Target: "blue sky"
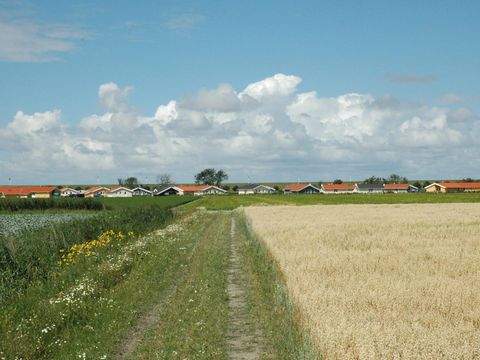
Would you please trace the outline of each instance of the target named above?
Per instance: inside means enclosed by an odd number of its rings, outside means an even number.
[[[219,84],[227,84],[239,94],[249,85],[280,73],[302,79],[281,103],[286,110],[300,94],[314,91],[321,104],[310,117],[325,125],[323,100],[353,93],[374,97],[374,101],[387,98],[408,109],[398,116],[398,130],[403,123],[420,116],[424,130],[433,127],[425,122],[432,121],[431,109],[442,108],[448,113],[460,109],[469,113],[466,126],[458,126],[459,120],[446,114],[448,124],[436,125],[445,141],[433,142],[416,134],[417,141],[425,140],[424,152],[428,155],[429,146],[443,148],[467,142],[447,130],[459,131],[463,135],[477,129],[480,109],[480,46],[478,42],[480,3],[476,1],[403,1],[399,2],[367,1],[322,2],[316,1],[200,1],[190,2],[168,1],[83,1],[79,3],[67,1],[46,1],[0,0],[0,130],[9,128],[19,110],[28,115],[61,110],[61,128],[73,133],[83,118],[119,110],[106,107],[98,89],[102,84],[115,83],[119,94],[128,86],[128,113],[136,112],[130,123],[135,127],[140,117],[152,116],[172,99],[179,104],[198,95],[202,89],[216,89]],[[387,175],[391,172],[401,172],[411,177],[479,176],[476,156],[463,161],[454,171],[441,166],[424,171],[392,159],[391,155],[361,166],[350,156],[343,157],[338,167],[349,171],[331,170],[320,156],[313,167],[308,156],[289,156],[293,149],[284,149],[287,158],[272,167],[267,159],[254,165],[249,176],[259,180],[289,180],[293,169],[298,178],[313,180],[333,176],[361,178],[368,174]],[[210,165],[230,169],[232,180],[245,180],[243,158],[233,154],[222,159],[206,160],[197,166]],[[63,176],[64,169],[52,170],[41,166],[36,169],[48,181],[88,181],[96,176],[81,168],[76,179]],[[121,154],[111,153],[113,164],[104,176],[106,181],[127,173],[148,174],[148,167],[125,166],[117,175]],[[5,145],[15,137],[10,133],[0,144],[0,161],[5,173],[16,173],[10,161],[12,150]],[[316,137],[312,137],[311,125],[290,117],[313,142],[307,152],[329,141],[322,137],[326,129],[316,131]],[[159,162],[157,170],[178,173],[178,181],[189,181],[191,168],[174,167]],[[16,177],[30,183],[38,178],[26,169],[18,170]],[[32,161],[42,144],[37,148],[23,149],[26,161]],[[109,139],[93,139],[104,144],[105,150],[116,141]],[[470,154],[479,148],[474,139],[469,139]],[[334,144],[336,151],[343,152],[342,139],[338,138]],[[248,129],[239,129],[225,138],[231,140]],[[459,148],[458,159],[466,157]],[[278,124],[284,112],[274,118]],[[412,146],[403,145],[409,154]],[[180,156],[175,148],[170,155]],[[265,143],[256,150],[269,147]],[[157,151],[150,148],[150,157]],[[370,147],[361,145],[364,152]],[[427,155],[422,161],[432,160]],[[269,113],[264,107],[260,113]]]

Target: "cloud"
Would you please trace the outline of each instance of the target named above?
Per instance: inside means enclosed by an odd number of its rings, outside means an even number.
[[[239,95],[240,98],[245,99],[250,97],[258,101],[274,97],[278,97],[287,96],[293,93],[302,80],[301,78],[293,75],[276,74],[276,75],[248,85]]]
[[[459,94],[450,93],[445,95],[438,101],[442,104],[448,105],[457,104],[464,102],[468,99],[467,98],[463,96],[457,95]]]
[[[34,20],[17,17],[13,18],[4,14],[0,14],[0,61],[13,62],[38,62],[57,61],[61,59],[61,55],[73,51],[76,47],[77,41],[87,38],[88,35],[86,31],[61,23],[42,23]]]
[[[180,14],[170,18],[165,23],[166,27],[171,30],[179,34],[184,35],[188,35],[192,31],[197,28],[200,24],[206,20],[206,17],[200,14],[195,13],[191,12]]]
[[[125,111],[128,109],[127,98],[133,89],[132,87],[125,87],[122,91],[118,86],[118,85],[112,82],[111,82],[100,85],[98,92],[98,95],[100,102],[105,109],[110,111],[119,112]]]
[[[395,84],[431,84],[437,80],[436,76],[432,75],[405,74],[399,74],[387,73],[385,76],[388,81]]]
[[[480,135],[480,117],[468,108],[454,109],[424,105],[412,105],[391,97],[377,97],[367,94],[352,93],[331,97],[323,97],[314,91],[299,92],[300,77],[291,75],[277,74],[262,80],[253,82],[240,91],[225,83],[213,89],[201,89],[197,94],[160,104],[154,114],[144,115],[130,107],[127,100],[132,88],[119,86],[112,82],[100,85],[98,95],[105,112],[88,116],[74,123],[64,121],[60,110],[29,114],[19,111],[5,127],[0,129],[0,163],[8,174],[21,174],[32,183],[51,176],[52,181],[77,183],[90,182],[99,174],[113,182],[119,176],[149,174],[152,180],[157,172],[170,172],[178,181],[191,181],[194,174],[203,168],[212,166],[226,169],[233,180],[244,181],[249,177],[256,181],[267,180],[288,181],[302,179],[311,181],[339,177],[360,179],[374,174],[386,176],[393,171],[414,178],[438,178],[455,173],[459,176],[479,176],[471,173],[473,164],[477,161]]]

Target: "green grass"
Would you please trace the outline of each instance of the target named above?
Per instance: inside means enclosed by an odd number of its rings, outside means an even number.
[[[182,207],[189,208],[204,207],[209,210],[231,210],[241,206],[264,205],[310,205],[363,204],[398,204],[421,203],[457,203],[480,202],[480,193],[453,193],[447,194],[409,193],[407,194],[341,194],[335,195],[331,194],[325,195],[320,194],[306,195],[238,195],[216,196],[203,196],[198,200]]]
[[[225,291],[228,262],[230,220],[231,216],[227,214],[207,214],[199,229],[193,230],[198,236],[198,241],[194,255],[191,260],[188,272],[183,280],[165,303],[160,315],[161,320],[158,325],[149,332],[143,342],[137,349],[135,358],[144,359],[158,358],[163,359],[226,359],[225,341],[228,323],[228,299]]]
[[[247,272],[249,281],[248,290],[248,302],[250,316],[262,330],[264,341],[264,353],[261,359],[283,359],[287,360],[296,359],[301,360],[318,359],[322,358],[316,352],[311,344],[308,334],[304,333],[302,329],[303,325],[298,312],[292,304],[282,278],[281,272],[272,259],[265,246],[258,240],[245,217],[241,212],[237,212],[237,232],[244,265]]]
[[[0,358],[49,359],[65,359],[82,358],[84,353],[87,358],[100,358],[106,355],[112,359],[129,334],[130,327],[147,311],[161,300],[164,293],[176,283],[189,266],[197,241],[197,232],[213,225],[200,217],[195,220],[190,230],[184,228],[152,235],[131,242],[129,246],[116,249],[109,249],[83,261],[60,270],[48,281],[32,285],[21,297],[3,308],[0,317]],[[91,284],[91,291],[85,286],[79,291],[73,290],[79,288],[80,284]],[[57,302],[51,300],[60,298],[68,300]],[[186,234],[179,236],[180,231]]]
[[[183,204],[191,202],[198,199],[197,197],[191,196],[153,196],[155,197],[147,196],[143,197],[139,195],[138,197],[124,198],[106,198],[98,199],[99,202],[115,210],[119,209],[128,208],[141,208],[146,206],[155,205],[161,207],[174,207]]]

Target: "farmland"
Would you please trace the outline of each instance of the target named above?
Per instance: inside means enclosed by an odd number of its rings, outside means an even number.
[[[38,213],[34,214],[0,214],[0,235],[7,235],[21,232],[27,230],[31,230],[40,228],[57,223],[63,223],[80,219],[90,218],[96,215],[95,213],[75,213],[41,214]]]
[[[60,220],[0,236],[0,358],[56,359],[73,358],[179,358],[217,359],[234,358],[287,359],[350,358],[455,358],[459,353],[464,359],[476,356],[473,344],[479,340],[479,292],[470,285],[479,282],[479,204],[458,203],[477,199],[476,194],[431,195],[427,194],[387,195],[289,195],[182,197],[178,196],[95,200],[102,211],[49,209],[45,212],[24,209],[0,216],[30,219],[59,216]],[[450,202],[442,204],[381,204],[389,201],[408,202]],[[378,204],[341,204],[347,202],[372,202]],[[320,201],[331,206],[308,205]]]
[[[480,207],[476,204],[416,204],[412,205],[342,205],[331,207],[316,206],[294,207],[248,207],[245,211],[254,231],[270,252],[280,269],[293,302],[299,309],[302,321],[318,351],[327,358],[358,359],[412,358],[421,359],[471,359],[480,357],[480,291],[477,285],[480,281]]]

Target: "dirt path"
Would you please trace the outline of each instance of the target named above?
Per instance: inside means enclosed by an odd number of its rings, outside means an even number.
[[[248,360],[259,359],[262,353],[262,348],[261,344],[262,334],[248,318],[246,295],[247,278],[244,270],[242,266],[238,245],[238,241],[235,236],[236,226],[235,218],[232,216],[231,225],[230,240],[231,244],[230,267],[227,278],[227,291],[229,299],[229,330],[227,336],[227,350],[229,359],[243,359]]]

